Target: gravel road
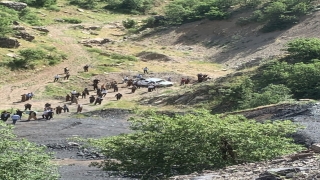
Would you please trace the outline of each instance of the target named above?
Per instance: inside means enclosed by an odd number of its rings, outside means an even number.
[[[89,180],[93,179],[114,180],[127,180],[127,178],[113,177],[109,177],[108,173],[104,172],[97,168],[87,166],[93,161],[99,161],[104,158],[104,157],[93,149],[85,149],[73,144],[71,139],[67,139],[71,137],[96,138],[107,136],[113,136],[122,133],[129,133],[129,124],[127,120],[131,113],[126,110],[112,109],[108,110],[93,112],[86,114],[90,117],[76,118],[71,115],[66,115],[64,114],[59,117],[59,115],[50,120],[38,120],[26,122],[23,119],[16,124],[16,128],[14,130],[18,137],[27,139],[40,145],[47,146],[49,151],[54,153],[55,158],[54,160],[59,166],[59,171],[61,176],[61,180]]]

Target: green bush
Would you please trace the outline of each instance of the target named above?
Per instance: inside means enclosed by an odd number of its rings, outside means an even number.
[[[48,10],[58,12],[60,11],[60,8],[55,5],[52,5],[45,8]]]
[[[28,8],[26,8],[19,12],[19,18],[20,20],[25,22],[29,24],[34,26],[38,26],[42,25],[42,23],[39,17],[33,12]]]
[[[78,24],[82,23],[82,20],[74,18],[63,18],[64,22],[74,24]]]
[[[105,1],[107,4],[106,9],[117,11],[128,13],[139,14],[144,14],[149,10],[151,9],[155,2],[155,0],[105,0]]]
[[[94,9],[98,3],[96,0],[70,0],[70,2],[68,2],[72,5],[76,5],[80,7],[80,8],[89,9]]]
[[[18,20],[18,15],[16,11],[12,9],[10,9],[4,6],[0,5],[0,37],[4,37],[9,34],[13,32],[12,27],[12,23],[14,20]]]
[[[53,5],[55,5],[57,1],[55,0],[19,0],[19,2],[23,2],[29,5],[29,6],[36,7],[47,7]]]
[[[318,38],[298,38],[300,39],[296,39],[287,43],[285,50],[290,55],[286,58],[288,62],[292,62],[294,63],[299,62],[303,62],[307,63],[312,61],[314,59],[320,59],[320,39]]]
[[[45,152],[45,148],[37,146],[36,144],[26,141],[28,140],[18,138],[14,135],[12,126],[7,125],[1,121],[0,124],[0,134],[1,138],[0,143],[0,159],[1,163],[0,168],[0,179],[6,180],[13,179],[20,179],[37,180],[41,179],[54,180],[58,179],[57,167],[51,164],[50,161],[53,158]]]
[[[127,18],[129,19],[122,21],[123,26],[127,29],[134,28],[136,25],[137,24],[135,20]]]
[[[269,121],[262,124],[253,120],[249,120],[241,116],[228,116],[222,117],[218,115],[212,115],[206,111],[199,111],[192,114],[178,115],[171,117],[150,113],[142,118],[134,118],[129,121],[132,122],[131,129],[135,130],[133,133],[99,139],[93,139],[89,140],[90,143],[100,149],[107,159],[101,165],[105,171],[115,171],[128,176],[137,176],[141,179],[155,179],[172,176],[178,174],[186,174],[207,169],[220,168],[229,165],[240,163],[259,161],[268,159],[302,150],[302,147],[293,143],[293,140],[286,136],[296,131],[297,126],[290,121]],[[99,166],[96,162],[94,165]]]

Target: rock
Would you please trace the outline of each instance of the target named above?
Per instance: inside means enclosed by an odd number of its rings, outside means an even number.
[[[102,28],[99,26],[90,26],[85,29],[92,30],[97,30]]]
[[[8,1],[0,1],[0,5],[2,5],[15,10],[18,11],[20,11],[26,8],[27,6],[27,4],[25,3],[20,2]]]
[[[79,144],[74,142],[68,142],[68,145],[71,146],[79,146]]]
[[[25,30],[25,27],[17,25],[16,25],[11,28],[14,30]]]
[[[20,46],[20,44],[17,39],[13,38],[0,38],[0,47],[3,48],[16,48]]]
[[[84,10],[79,8],[78,7],[77,11],[82,12],[84,12]]]
[[[37,26],[38,27],[33,27],[31,28],[39,31],[48,33],[50,31],[45,27]]]
[[[318,144],[312,144],[311,147],[312,150],[317,153],[320,153],[320,143],[316,143]]]
[[[54,20],[54,21],[59,22],[65,22],[65,20],[63,19],[57,18],[55,19]]]
[[[17,38],[21,38],[31,42],[31,41],[35,39],[35,36],[31,35],[25,31],[20,31],[15,34]]]
[[[97,44],[100,45],[105,44],[113,41],[107,38],[94,38],[96,39],[83,40],[78,43],[83,44],[86,46],[93,44]]]
[[[172,61],[172,57],[171,59],[169,56],[162,54],[157,53],[155,52],[151,52],[143,51],[139,53],[138,52],[137,57],[138,57],[143,60],[148,61],[152,60],[159,61]]]
[[[6,56],[14,58],[19,56],[18,55],[14,53],[10,53],[6,54]]]

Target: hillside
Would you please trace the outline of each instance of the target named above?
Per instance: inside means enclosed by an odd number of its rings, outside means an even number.
[[[261,32],[262,23],[250,23],[241,27],[238,22],[239,17],[248,17],[250,13],[241,11],[228,20],[203,20],[177,25],[149,28],[140,31],[124,27],[123,22],[130,18],[140,24],[150,15],[141,15],[125,14],[101,8],[102,4],[97,3],[99,8],[90,10],[80,8],[65,1],[58,1],[56,9],[30,7],[30,11],[38,17],[43,24],[39,27],[46,29],[45,33],[37,30],[38,26],[22,21],[17,23],[29,34],[35,37],[31,42],[18,37],[21,46],[14,48],[0,48],[0,70],[2,74],[0,81],[0,110],[13,112],[17,109],[24,109],[24,104],[28,103],[32,104],[32,109],[39,112],[39,118],[42,113],[45,103],[50,103],[53,108],[67,104],[71,112],[54,115],[53,122],[42,119],[35,121],[20,121],[14,130],[18,136],[48,147],[52,151],[57,153],[55,163],[62,165],[63,178],[68,179],[75,173],[79,179],[90,179],[101,175],[103,179],[110,174],[86,167],[93,158],[99,163],[105,156],[95,156],[93,152],[88,152],[90,157],[79,156],[79,152],[86,152],[72,146],[67,138],[74,137],[95,138],[131,132],[127,120],[132,113],[141,110],[155,110],[165,114],[183,113],[203,108],[211,111],[212,114],[224,113],[245,115],[249,119],[261,120],[289,118],[296,122],[304,122],[303,118],[308,119],[306,131],[311,132],[312,142],[299,142],[309,147],[317,138],[318,130],[311,129],[318,126],[317,120],[312,127],[313,115],[317,115],[317,104],[309,104],[300,112],[300,105],[290,105],[296,100],[290,96],[276,97],[272,94],[267,97],[275,97],[276,103],[286,100],[289,104],[272,105],[234,112],[229,111],[249,108],[236,106],[229,102],[241,102],[232,98],[240,94],[236,90],[230,100],[216,95],[226,93],[234,81],[245,95],[248,86],[253,87],[254,82],[263,81],[256,72],[263,71],[264,66],[258,67],[257,65],[288,54],[283,50],[289,41],[299,38],[319,38],[320,24],[320,10],[307,15],[297,24],[285,30],[266,33]],[[73,90],[81,93],[85,87],[90,90],[90,95],[97,96],[92,84],[95,78],[100,80],[99,86],[114,81],[118,82],[119,92],[123,94],[123,98],[117,102],[113,89],[109,89],[100,106],[89,103],[88,97],[79,99],[79,104],[83,105],[83,112],[76,113],[77,105],[66,101],[64,97]],[[165,79],[172,78],[173,86],[157,89],[151,93],[146,88],[140,88],[133,94],[130,87],[122,82],[124,77],[133,78],[141,73],[144,78],[154,77]],[[44,54],[40,59],[30,58],[28,64],[20,66],[19,61],[23,55],[22,51],[31,49]],[[70,79],[66,80],[62,78],[57,82],[53,82],[54,75],[66,76],[63,72],[65,67],[70,68]],[[32,92],[36,95],[32,100],[21,102],[21,95]],[[200,83],[196,81],[198,73],[207,74],[211,79]],[[267,169],[269,162],[261,169],[255,164],[250,164],[255,168],[259,168],[258,172],[249,176],[255,177]],[[191,84],[180,85],[181,78],[191,78]],[[257,91],[247,91],[252,94],[264,94],[259,90],[265,88],[256,86]],[[215,171],[209,172],[224,177],[229,172]],[[276,89],[281,86],[275,86],[272,92],[285,91],[290,88]],[[317,155],[312,154],[312,166],[317,162]],[[144,66],[149,68],[149,74],[142,73]],[[83,67],[89,64],[89,72],[84,72]],[[243,172],[231,174],[236,178]],[[244,172],[252,167],[245,165]],[[176,179],[193,178],[181,176]],[[300,160],[293,163],[303,163],[306,161]],[[89,175],[91,170],[97,175]],[[285,166],[293,165],[286,161]],[[25,114],[23,120],[27,119]]]

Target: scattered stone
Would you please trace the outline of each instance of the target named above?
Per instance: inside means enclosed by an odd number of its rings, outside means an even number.
[[[18,11],[20,11],[26,8],[27,6],[27,4],[25,3],[20,2],[8,1],[0,1],[0,5],[2,5],[15,10]]]
[[[19,56],[18,55],[14,53],[10,53],[6,54],[6,56],[14,58]]]
[[[84,12],[84,10],[79,8],[78,7],[77,11],[82,12]]]
[[[85,29],[92,30],[97,30],[101,29],[101,26],[90,26]]]
[[[83,40],[79,42],[80,44],[89,45],[95,44],[98,45],[102,45],[108,43],[113,42],[113,41],[107,38],[97,38],[93,39]]]
[[[14,30],[25,30],[25,27],[18,25],[16,25],[11,28]]]
[[[50,31],[45,27],[37,26],[38,27],[33,27],[31,28],[39,31],[48,33]]]
[[[15,36],[15,37],[24,39],[31,42],[31,41],[35,39],[35,36],[29,34],[28,32],[24,31],[20,31],[16,33]]]
[[[57,18],[55,19],[54,20],[54,21],[59,22],[65,22],[65,20],[63,19]]]

